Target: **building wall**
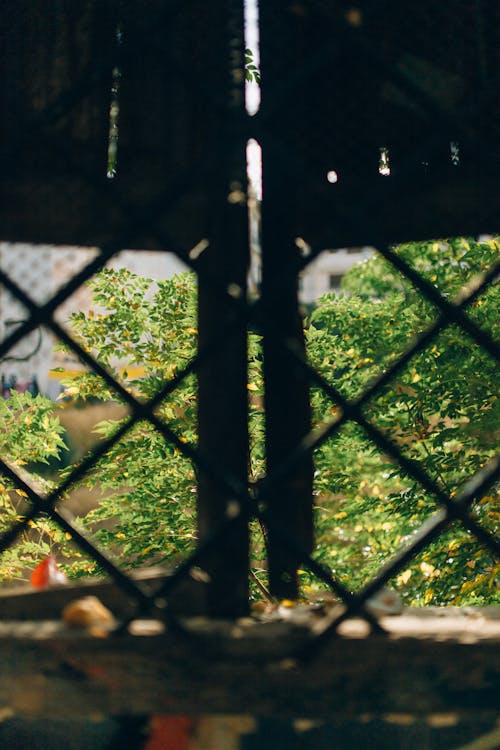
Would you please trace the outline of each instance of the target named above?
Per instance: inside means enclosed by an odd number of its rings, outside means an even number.
[[[299,291],[300,301],[305,304],[313,303],[321,296],[329,292],[339,293],[341,278],[353,265],[370,257],[374,252],[373,248],[365,247],[361,248],[330,250],[326,250],[307,266],[305,270],[301,275],[299,282]]]
[[[76,274],[94,258],[99,250],[92,248],[0,242],[0,267],[37,305],[46,302]],[[55,339],[51,332],[43,328],[39,328],[9,351],[0,364],[0,373],[6,386],[14,385],[22,391],[35,381],[41,392],[55,399],[61,390],[59,380],[49,373],[52,368],[62,366],[69,369],[79,366],[75,356],[53,351]],[[185,270],[184,264],[172,253],[162,252],[123,250],[107,265],[116,268],[127,268],[131,271],[158,280],[170,277]],[[30,316],[27,309],[0,284],[0,336],[2,341],[21,322]],[[91,295],[87,285],[82,285],[56,311],[55,318],[59,324],[65,327],[72,313],[78,311],[88,312],[91,302]]]

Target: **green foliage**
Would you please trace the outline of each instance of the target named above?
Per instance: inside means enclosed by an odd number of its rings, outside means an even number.
[[[28,392],[21,394],[12,389],[9,399],[0,399],[0,450],[2,455],[6,455],[16,464],[23,465],[29,462],[40,462],[47,463],[50,457],[56,457],[64,446],[61,427],[58,420],[53,416],[54,406],[50,400],[40,395],[34,397]]]
[[[454,495],[462,484],[488,461],[498,445],[498,369],[496,363],[456,326],[447,327],[363,407],[364,415],[394,443],[404,456],[418,463],[443,491]],[[438,507],[436,499],[402,471],[394,460],[376,447],[359,426],[349,423],[315,452],[316,471],[318,554],[351,588],[361,586]],[[321,298],[309,321],[307,336],[309,359],[319,372],[347,398],[357,399],[376,377],[381,374],[436,317],[436,310],[382,258],[375,256],[352,269],[343,280],[344,295]],[[498,562],[466,532],[458,528],[429,547],[396,581],[409,603],[459,603],[471,594],[493,602],[500,569]],[[448,242],[413,243],[398,247],[397,252],[446,296],[453,296],[477,274],[487,270],[497,258],[498,242],[476,243],[471,240],[459,239]],[[499,285],[493,285],[469,308],[469,316],[494,337],[498,338]],[[498,533],[499,499],[494,492],[487,502],[476,503],[475,514],[494,533]],[[322,390],[314,389],[311,395],[316,423],[341,413]]]
[[[194,542],[195,471],[191,463],[148,422],[140,421],[131,428],[107,453],[84,483],[89,487],[99,486],[106,494],[98,508],[86,516],[83,523],[95,530],[98,541],[120,555],[128,565],[139,565],[148,560],[163,561],[191,550]],[[190,362],[196,352],[196,293],[194,277],[187,274],[156,283],[126,271],[106,269],[90,284],[96,309],[87,314],[77,313],[71,317],[71,327],[75,336],[139,402],[148,402],[174,376]],[[194,444],[196,440],[196,385],[194,376],[190,375],[155,410],[156,416],[165,423],[185,442]],[[73,398],[109,400],[117,396],[95,373],[83,373],[66,379],[66,393]],[[101,438],[110,438],[128,419],[102,421],[95,430]]]
[[[261,81],[260,72],[254,61],[254,52],[250,49],[245,49],[245,76],[247,81],[251,83],[254,82],[260,85]]]
[[[4,461],[31,487],[43,496],[49,492],[52,487],[50,483],[40,478],[35,480],[25,467],[29,463],[34,462],[46,464],[64,448],[63,431],[58,419],[53,416],[54,406],[50,400],[39,395],[34,397],[28,393],[21,394],[12,389],[9,399],[0,399],[0,452]],[[59,535],[63,536],[45,517],[36,524],[31,524],[30,529],[22,534],[18,545],[8,549],[0,556],[0,580],[10,580],[24,577],[28,569],[32,568],[38,559],[50,551],[51,541]],[[8,530],[21,519],[26,508],[27,496],[23,490],[15,489],[11,481],[5,476],[0,476],[0,535]]]
[[[498,377],[496,365],[458,326],[446,327],[363,405],[363,414],[408,458],[420,465],[445,493],[455,494],[466,480],[489,460],[498,444]],[[352,590],[361,587],[440,505],[354,422],[347,422],[315,451],[315,482],[317,539],[316,556]],[[191,463],[148,422],[138,422],[109,450],[83,484],[103,490],[103,501],[82,522],[127,566],[174,559],[194,548],[196,473]],[[70,322],[74,337],[140,401],[147,402],[190,362],[197,349],[195,278],[187,274],[156,283],[123,270],[104,270],[91,284],[94,306],[88,314],[76,313]],[[353,268],[344,278],[342,295],[322,297],[304,324],[308,354],[312,366],[347,399],[357,399],[436,317],[439,311],[378,255]],[[498,602],[499,562],[456,523],[393,580],[409,604]],[[452,298],[479,273],[488,269],[498,254],[499,243],[460,240],[405,244],[396,251],[445,296]],[[14,458],[45,459],[59,449],[60,434],[46,404],[33,401],[36,425],[48,425],[26,436],[18,425],[27,416],[34,420],[28,406],[5,402],[1,408],[15,409],[4,430],[4,450]],[[249,334],[249,413],[252,479],[258,479],[264,472],[264,437],[261,347],[258,335]],[[196,444],[196,381],[191,374],[157,406],[156,415],[184,441]],[[89,371],[65,379],[65,398],[108,401],[117,397],[101,378]],[[494,337],[498,337],[499,285],[492,285],[467,310],[469,317]],[[341,408],[316,386],[311,391],[314,425],[319,429],[341,414]],[[500,500],[494,488],[473,507],[476,518],[493,533],[498,533]],[[98,424],[98,436],[109,438],[128,421],[128,417]],[[94,571],[95,566],[75,556],[67,567],[72,576]],[[261,532],[256,524],[252,531],[254,560],[264,558]],[[65,542],[49,525],[39,544]],[[313,584],[309,576],[302,572],[305,594]],[[57,437],[48,449],[43,443],[52,432]]]

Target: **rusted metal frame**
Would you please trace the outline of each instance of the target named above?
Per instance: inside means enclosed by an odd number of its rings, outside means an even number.
[[[481,288],[477,289],[476,289],[473,294],[476,295],[481,291]],[[236,303],[239,301],[235,300]]]

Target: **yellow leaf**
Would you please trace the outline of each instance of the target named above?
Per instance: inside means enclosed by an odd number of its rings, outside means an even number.
[[[69,532],[65,532],[65,536],[66,540],[71,540],[72,536]]]
[[[153,546],[148,546],[150,547],[147,547],[140,552],[141,556],[144,556],[150,552],[153,548]]]
[[[259,390],[258,386],[254,383],[251,383],[247,384],[247,389],[250,391],[257,391]]]
[[[115,537],[119,539],[124,539],[127,537],[122,533],[120,532],[115,534]]]
[[[433,592],[431,589],[427,589],[424,595],[424,602],[425,604],[429,604],[432,600],[434,595],[433,596]]]
[[[475,581],[465,581],[462,585],[459,591],[463,594],[467,592],[468,591],[470,591],[475,587],[476,583]]]
[[[28,497],[27,493],[20,489],[16,489],[15,492],[20,496],[24,497]]]
[[[421,571],[427,576],[431,576],[433,575],[435,571],[435,567],[432,565],[428,563],[424,562],[422,562],[420,566]]]
[[[355,532],[358,533],[362,531],[363,530],[363,526],[359,524],[357,524],[354,529]]]
[[[347,517],[347,513],[343,511],[334,514],[333,518],[336,519],[342,519]]]
[[[406,584],[409,580],[412,574],[412,570],[408,569],[404,571],[398,576],[397,581],[400,584]]]

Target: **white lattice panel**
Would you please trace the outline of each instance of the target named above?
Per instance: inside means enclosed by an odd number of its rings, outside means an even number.
[[[0,242],[0,267],[32,300],[40,304],[46,301],[52,293],[51,258],[51,246],[34,246],[25,244]],[[47,366],[52,350],[52,338],[47,331],[37,329],[9,351],[0,364],[0,371],[7,383],[14,385],[13,378],[18,388],[22,389],[36,378],[41,389],[46,390],[48,383],[48,370]],[[28,318],[28,310],[2,286],[0,293],[0,333],[2,340],[12,332],[20,322]]]
[[[99,251],[95,248],[65,246],[17,244],[2,242],[0,246],[0,267],[27,294],[38,304],[42,304],[50,298],[93,259]],[[38,329],[12,349],[0,365],[0,371],[9,383],[14,376],[20,386],[31,381],[36,377],[40,390],[55,398],[60,391],[59,380],[49,374],[53,368],[62,366],[69,370],[81,367],[74,355],[54,351],[54,338],[48,331]],[[118,254],[108,265],[117,268],[126,268],[135,273],[159,280],[187,269],[172,253],[167,253],[126,250]],[[27,309],[2,287],[0,291],[0,334],[3,339],[21,321],[28,317]],[[68,330],[68,320],[75,311],[87,312],[91,305],[91,293],[87,285],[82,285],[56,309],[55,319]]]

